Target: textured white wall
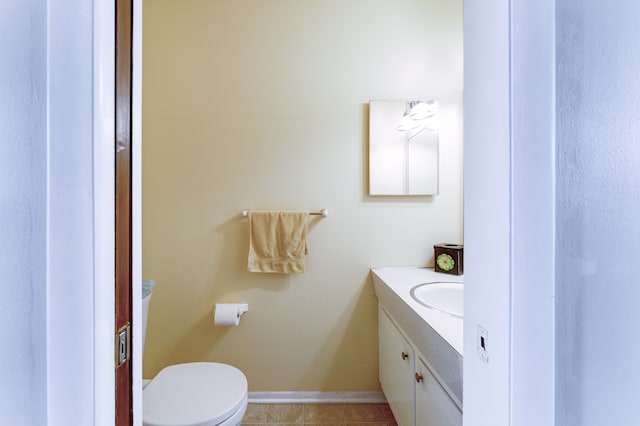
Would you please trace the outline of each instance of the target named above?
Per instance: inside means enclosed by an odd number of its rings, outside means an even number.
[[[46,95],[46,0],[24,2],[0,2],[0,26],[2,33],[0,40],[0,56],[3,64],[0,68],[0,143],[2,147],[0,162],[0,314],[2,349],[0,353],[0,424],[23,425],[43,424],[46,418],[46,320],[45,301],[46,253],[45,249],[46,233],[46,145],[45,141],[46,123],[45,109]]]
[[[638,396],[640,345],[638,338],[640,289],[637,276],[637,267],[640,256],[640,143],[640,73],[640,3],[617,0],[606,2],[557,0],[557,140],[558,146],[557,253],[557,425],[578,425],[629,424],[639,419]]]

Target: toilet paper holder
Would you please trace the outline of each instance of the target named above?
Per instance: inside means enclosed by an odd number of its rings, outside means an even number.
[[[213,319],[214,325],[221,326],[239,326],[240,317],[249,310],[247,303],[243,304],[223,303],[221,304],[215,304]]]
[[[249,311],[249,309],[248,304],[240,304],[239,307],[238,313],[238,317],[239,317],[245,313]]]

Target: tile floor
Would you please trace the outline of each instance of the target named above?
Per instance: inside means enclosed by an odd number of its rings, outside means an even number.
[[[332,403],[314,404],[310,403],[298,404],[259,404],[249,403],[242,425],[289,426],[397,426],[388,404],[340,404]]]

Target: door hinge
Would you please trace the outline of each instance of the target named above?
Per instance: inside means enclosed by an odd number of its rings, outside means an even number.
[[[131,341],[130,334],[130,322],[125,325],[116,332],[115,339],[115,352],[116,354],[115,359],[117,368],[124,364],[128,360],[130,359],[130,345]]]

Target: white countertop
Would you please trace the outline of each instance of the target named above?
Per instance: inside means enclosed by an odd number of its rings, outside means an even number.
[[[412,309],[455,349],[459,354],[463,356],[463,319],[425,307],[413,299],[410,294],[410,290],[417,285],[432,282],[463,282],[463,276],[454,275],[434,272],[432,268],[404,267],[394,267],[390,268],[373,268],[371,272],[378,277]]]

